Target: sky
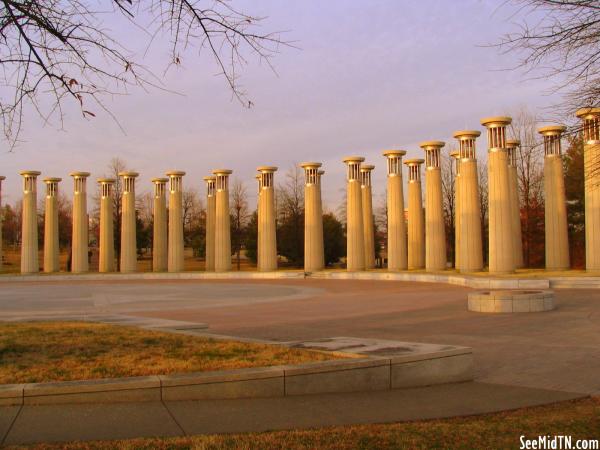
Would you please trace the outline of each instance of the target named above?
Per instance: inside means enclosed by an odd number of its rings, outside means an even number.
[[[373,176],[374,203],[379,205],[385,190],[385,161],[380,152],[391,147],[405,149],[408,157],[423,157],[418,142],[435,139],[448,142],[444,152],[456,145],[451,133],[460,129],[480,129],[481,117],[510,113],[525,105],[536,114],[549,114],[548,107],[561,101],[550,80],[533,78],[521,70],[508,70],[518,64],[517,54],[504,54],[490,44],[497,43],[504,34],[515,30],[520,20],[513,5],[502,0],[260,0],[233,0],[232,5],[254,16],[267,16],[260,27],[265,31],[286,31],[282,38],[294,42],[295,48],[282,48],[272,61],[277,73],[251,58],[240,79],[255,107],[243,108],[233,97],[208,55],[183,54],[182,67],[169,69],[164,80],[165,87],[179,94],[158,90],[133,90],[127,95],[106,99],[106,104],[119,121],[120,127],[107,115],[95,109],[96,117],[85,119],[75,105],[67,105],[64,123],[42,124],[31,109],[27,112],[22,142],[12,152],[4,141],[0,148],[0,174],[7,177],[2,186],[3,203],[13,203],[21,197],[21,170],[40,170],[44,176],[63,177],[60,187],[70,198],[74,184],[68,175],[72,171],[91,171],[88,191],[94,191],[97,178],[105,174],[110,160],[117,155],[140,174],[136,187],[138,192],[151,190],[150,180],[172,169],[185,170],[184,185],[205,193],[202,178],[216,168],[228,168],[246,185],[252,207],[256,201],[256,166],[277,165],[276,181],[282,181],[288,168],[305,160],[324,163],[323,196],[325,207],[334,211],[343,198],[345,167],[341,159],[347,155],[360,155],[376,166]],[[153,45],[142,62],[161,76],[169,62],[167,47],[159,42]],[[122,27],[108,17],[103,25],[134,48],[144,48],[145,37]],[[482,137],[477,145],[480,154],[484,153],[486,144]],[[39,198],[43,191],[41,181],[38,186]]]

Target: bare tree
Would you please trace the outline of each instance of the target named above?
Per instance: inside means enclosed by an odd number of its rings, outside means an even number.
[[[446,238],[447,251],[452,257],[451,259],[454,265],[456,256],[455,253],[455,221],[456,203],[455,194],[456,168],[454,158],[443,152],[441,155],[441,168],[442,196],[444,217]],[[451,147],[450,152],[454,149]]]
[[[519,187],[524,257],[526,267],[531,267],[533,259],[539,252],[539,240],[544,237],[543,228],[543,223],[539,222],[540,212],[543,213],[544,198],[543,185],[543,146],[537,132],[537,117],[526,108],[522,108],[513,116],[513,120],[510,126],[511,132],[514,137],[520,140],[521,144],[516,155],[517,161],[517,171]],[[538,264],[540,259],[536,257]]]
[[[244,234],[249,217],[248,203],[247,198],[247,191],[243,183],[238,179],[234,179],[231,188],[231,198],[232,202],[230,207],[233,218],[231,225],[232,231],[232,250],[236,256],[237,269],[240,270],[241,266],[241,252],[244,241]]]
[[[600,104],[600,5],[597,0],[512,0],[512,3],[519,6],[519,12],[525,17],[517,32],[504,36],[499,45],[506,51],[518,53],[521,57],[520,65],[530,73],[540,72],[540,77],[550,77],[556,80],[556,90],[566,90],[569,101],[567,111],[570,115],[575,109],[584,106],[596,106]]]
[[[276,193],[278,225],[277,229],[278,251],[280,255],[285,256],[290,263],[297,266],[301,265],[304,255],[304,174],[297,163],[293,163],[286,173],[283,182],[278,184]]]
[[[64,103],[69,100],[78,105],[84,118],[94,118],[98,109],[111,113],[102,100],[116,93],[125,93],[132,87],[162,87],[161,80],[140,63],[145,54],[136,54],[126,49],[105,24],[105,19],[120,20],[128,27],[128,36],[137,33],[148,36],[148,48],[154,40],[169,39],[170,49],[167,67],[182,65],[186,52],[207,50],[213,58],[218,71],[224,78],[234,97],[247,107],[253,106],[239,82],[239,72],[248,62],[248,54],[270,64],[270,60],[278,50],[280,44],[289,45],[281,39],[280,33],[260,32],[258,28],[265,18],[253,16],[235,9],[229,0],[104,0],[91,4],[82,0],[2,0],[0,4],[0,43],[1,65],[0,80],[7,93],[0,98],[0,112],[3,122],[5,136],[13,146],[19,139],[26,107],[31,106],[46,122],[56,115],[62,124]]]
[[[482,236],[482,246],[484,262],[485,264],[489,260],[488,256],[489,244],[489,222],[488,211],[489,213],[488,204],[488,174],[486,165],[478,161],[478,174],[479,196],[480,212]]]

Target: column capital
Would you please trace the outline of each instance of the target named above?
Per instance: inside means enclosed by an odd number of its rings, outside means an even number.
[[[548,125],[550,126],[546,126],[538,128],[537,132],[543,136],[559,136],[567,130],[567,127],[563,125]]]
[[[477,130],[459,130],[453,133],[453,137],[459,140],[467,140],[474,139],[478,138],[481,134],[481,132]]]
[[[544,148],[545,156],[550,157],[556,156],[560,157],[561,153],[561,138],[562,134],[567,130],[567,127],[562,125],[551,125],[538,128],[538,133],[543,136],[544,144]]]
[[[454,132],[453,137],[459,141],[459,153],[461,159],[476,160],[476,140],[481,134],[481,132],[477,130],[461,130]]]
[[[202,179],[206,182],[207,192],[207,196],[209,197],[214,196],[215,192],[216,184],[216,176],[206,176]]]
[[[170,178],[173,178],[182,177],[186,175],[186,173],[187,172],[183,171],[172,170],[167,172],[166,173],[165,175]]]
[[[419,166],[425,162],[425,160],[423,159],[417,158],[414,158],[410,159],[406,159],[404,162],[405,165],[410,166]]]
[[[74,178],[77,179],[84,179],[90,176],[91,175],[90,172],[77,171],[75,172],[71,172],[69,175]]]
[[[98,180],[97,178],[97,183],[102,184],[113,184],[117,181],[113,178],[99,178]]]
[[[406,154],[406,150],[392,149],[382,151],[382,155],[386,158],[387,162],[387,173],[388,177],[401,176],[402,172],[401,164],[402,160],[402,157]]]
[[[502,127],[506,127],[512,122],[512,118],[508,116],[493,116],[489,117],[481,118],[480,123],[487,128]]]
[[[487,128],[488,146],[488,151],[498,151],[506,148],[506,127],[512,122],[512,118],[507,116],[494,116],[481,119],[481,124]]]
[[[427,169],[438,168],[440,167],[440,152],[441,148],[445,146],[445,142],[441,141],[432,140],[430,141],[422,141],[419,145],[425,152],[426,157],[425,158],[426,162],[425,163]]]
[[[508,139],[505,144],[508,154],[508,165],[514,167],[516,167],[517,164],[516,153],[517,148],[519,148],[522,142],[518,139]]]
[[[359,164],[365,161],[365,158],[360,156],[346,156],[348,157],[344,157],[342,161],[347,164],[349,165],[354,164]]]
[[[600,140],[600,108],[596,107],[592,108],[582,108],[577,111],[576,114],[583,122],[583,132],[584,144],[597,144]]]
[[[374,165],[368,164],[364,164],[366,165],[361,165],[360,171],[361,177],[361,185],[364,187],[370,187],[371,185],[371,172],[375,167]]]
[[[431,140],[429,141],[424,141],[419,144],[419,147],[426,151],[431,150],[439,150],[443,147],[445,146],[445,142],[441,141]]]
[[[318,162],[302,162],[304,163],[300,163],[300,167],[306,170],[307,169],[317,169],[322,166],[322,163]]]
[[[278,170],[278,168],[274,166],[259,166],[258,168],[257,166],[257,171],[263,173],[272,173]]]
[[[216,176],[227,176],[232,174],[233,172],[232,170],[228,169],[214,169],[212,173]]]
[[[166,184],[169,180],[169,178],[161,177],[157,177],[155,178],[154,178],[150,181],[154,184]]]
[[[585,107],[577,110],[575,114],[577,117],[583,120],[595,118],[600,118],[600,107]]]
[[[119,176],[125,178],[135,178],[139,176],[139,173],[132,171],[123,171],[118,173]]]
[[[391,159],[395,158],[399,158],[403,157],[407,152],[404,150],[394,149],[390,149],[388,150],[384,150],[382,153],[383,156]]]
[[[39,171],[20,171],[19,174],[24,177],[27,178],[37,178],[37,176],[41,175],[41,172]]]
[[[46,185],[46,196],[49,197],[55,197],[57,193],[58,183],[63,180],[61,179],[63,178],[52,177],[48,177],[43,179],[43,181]]]

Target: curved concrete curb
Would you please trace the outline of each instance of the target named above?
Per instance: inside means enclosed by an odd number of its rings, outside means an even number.
[[[464,275],[453,273],[441,273],[367,271],[361,272],[332,271],[308,272],[291,270],[268,272],[205,272],[155,273],[151,272],[122,274],[118,273],[96,273],[76,274],[66,273],[52,274],[0,275],[0,282],[42,282],[75,281],[95,281],[178,280],[266,280],[311,278],[322,279],[345,279],[383,281],[406,281],[450,284],[479,289],[539,289],[560,288],[583,289],[600,289],[600,276],[578,277],[518,278],[499,278]]]
[[[81,403],[104,403],[140,401],[220,399],[275,397],[309,394],[386,390],[467,381],[473,380],[473,366],[472,349],[464,347],[448,347],[448,349],[436,352],[386,357],[373,356],[289,366],[277,366],[226,371],[203,372],[186,374],[63,382],[7,385],[0,386],[0,406],[19,405]]]

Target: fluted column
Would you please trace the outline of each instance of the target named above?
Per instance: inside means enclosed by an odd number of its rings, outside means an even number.
[[[600,272],[600,170],[598,169],[600,158],[600,108],[582,108],[575,114],[583,121],[584,169],[585,209],[585,232],[586,254],[586,270],[593,272]]]
[[[167,220],[166,185],[170,179],[167,178],[153,178],[152,182],[154,186],[153,207],[153,272],[163,272],[168,270],[168,247]]]
[[[228,186],[229,176],[233,171],[226,169],[219,169],[212,171],[216,178],[216,194],[215,217],[215,272],[225,272],[231,270],[231,241],[230,224],[229,191]]]
[[[403,162],[408,168],[408,246],[408,255],[407,259],[408,269],[421,269],[425,267],[425,227],[422,197],[421,176],[421,166],[425,161],[422,159],[408,159]]]
[[[460,184],[461,180],[460,171],[460,165],[461,161],[459,150],[449,152],[454,164],[454,172],[455,176],[454,181],[454,220],[455,242],[454,257],[455,261],[454,265],[456,270],[460,270],[460,243],[461,239],[460,226],[461,215],[460,210]]]
[[[312,272],[324,269],[323,217],[321,202],[321,188],[319,170],[322,164],[317,162],[305,162],[300,165],[304,169],[305,175],[304,202],[305,206],[304,243],[304,268],[305,272]]]
[[[443,210],[442,187],[440,161],[440,150],[446,144],[441,141],[425,141],[419,145],[425,152],[425,180],[426,186],[425,199],[425,246],[426,250],[425,263],[425,267],[427,271],[434,271],[445,270],[447,261],[446,250],[445,228]]]
[[[88,235],[89,223],[87,208],[87,194],[86,183],[87,177],[91,174],[88,172],[74,172],[70,174],[74,180],[73,210],[72,219],[73,223],[72,232],[72,247],[71,270],[74,273],[81,273],[89,271],[88,255],[89,247]]]
[[[100,186],[100,224],[99,247],[99,272],[103,273],[115,271],[114,225],[114,206],[113,191],[115,179],[107,178],[102,178],[97,180]]]
[[[544,138],[544,179],[545,201],[545,254],[546,270],[563,270],[569,268],[569,254],[568,231],[566,201],[561,144],[561,136],[567,128],[560,125],[541,127],[538,131]]]
[[[374,224],[372,201],[371,171],[374,169],[375,165],[367,165],[363,164],[361,167],[361,189],[363,217],[364,240],[365,250],[365,269],[371,269],[375,267],[375,247]]]
[[[508,171],[509,191],[511,206],[511,214],[514,250],[514,258],[515,268],[524,268],[524,262],[522,240],[522,233],[520,215],[520,207],[517,162],[517,152],[520,146],[520,141],[516,139],[508,139],[506,142],[508,157]]]
[[[216,178],[213,176],[208,176],[203,178],[205,180],[207,189],[206,198],[206,215],[205,238],[205,251],[206,271],[215,271],[215,231],[216,185]]]
[[[509,117],[490,117],[481,120],[481,124],[487,127],[488,153],[488,193],[489,215],[489,274],[512,273],[515,269],[515,261],[513,219],[510,195],[508,163],[508,155],[506,147],[506,128],[513,120]]]
[[[42,173],[38,171],[23,171],[19,173],[23,178],[22,222],[21,249],[21,273],[25,274],[30,273],[39,273],[38,239],[37,216],[37,177]]]
[[[62,178],[46,178],[43,180],[46,185],[45,211],[44,228],[44,257],[43,270],[47,273],[57,272],[60,270],[59,263],[59,239],[58,216],[58,184]]]
[[[275,212],[274,181],[274,173],[278,167],[266,166],[262,166],[257,168],[260,178],[260,187],[258,217],[258,244],[257,265],[258,271],[273,271],[277,269],[276,221]]]
[[[2,183],[5,179],[5,176],[0,176],[0,271],[2,271],[3,261],[3,237],[2,235],[3,221],[2,196]]]
[[[459,143],[460,171],[460,192],[458,192],[457,203],[457,225],[459,244],[458,253],[459,257],[457,269],[464,273],[483,270],[482,232],[478,174],[476,155],[476,139],[481,133],[475,130],[462,130],[454,133],[454,137],[458,139]]]
[[[347,239],[347,271],[357,271],[365,269],[365,255],[364,232],[362,200],[360,173],[361,164],[364,160],[364,157],[353,156],[348,157],[343,160],[347,165],[347,202],[346,215],[347,225],[346,229]]]
[[[405,270],[408,268],[407,253],[407,235],[406,224],[404,214],[404,203],[402,169],[402,158],[407,152],[403,150],[388,150],[383,152],[383,156],[386,157],[387,170],[387,268],[391,271]]]
[[[121,241],[120,270],[123,273],[129,273],[137,271],[137,250],[136,227],[135,190],[135,179],[139,174],[135,172],[127,171],[125,172],[120,172],[119,175],[122,179],[123,190],[122,195]]]
[[[169,210],[168,217],[168,272],[181,272],[184,268],[184,247],[183,224],[183,195],[182,178],[186,173],[182,171],[171,171],[166,173],[170,180]]]

